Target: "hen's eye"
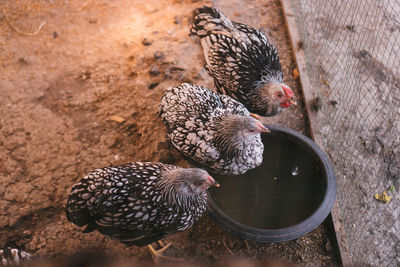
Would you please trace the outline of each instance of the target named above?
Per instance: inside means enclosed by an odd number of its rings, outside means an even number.
[[[278,93],[277,95],[278,97],[282,97],[282,93]]]

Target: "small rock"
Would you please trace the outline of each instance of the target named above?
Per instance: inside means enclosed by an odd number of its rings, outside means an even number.
[[[150,46],[153,42],[152,40],[145,38],[142,40],[142,44],[146,46]]]
[[[149,89],[153,89],[158,86],[159,82],[155,82],[155,83],[150,84],[148,88]]]
[[[160,51],[156,51],[154,54],[154,58],[157,59],[161,59],[165,57],[165,54],[164,53]]]
[[[23,233],[25,235],[31,235],[31,231],[27,230],[24,230]]]
[[[374,235],[375,233],[374,229],[370,228],[368,231],[368,232],[370,235]]]
[[[321,97],[317,96],[318,97],[315,97],[312,104],[312,107],[316,113],[318,111],[322,108],[322,101]]]
[[[82,73],[81,72],[80,79],[83,81],[90,79],[91,75],[91,72],[87,71],[86,71]]]
[[[150,75],[154,76],[158,76],[156,75],[160,74],[160,70],[159,69],[156,65],[152,65],[149,71]]]
[[[18,59],[18,63],[24,64],[24,65],[28,64],[27,60],[24,58],[22,57]]]
[[[304,47],[304,42],[301,40],[299,40],[297,44],[298,50],[302,50]]]
[[[55,38],[59,37],[58,33],[55,31],[54,31],[52,35],[53,35],[53,38]]]
[[[129,73],[128,76],[129,78],[133,78],[137,76],[137,73],[134,71],[133,71]]]
[[[354,32],[355,32],[355,26],[353,25],[347,25],[346,27],[349,31]]]
[[[181,17],[176,15],[175,17],[174,15],[174,23],[176,24],[180,24],[182,20],[182,18]]]
[[[170,71],[174,72],[175,71],[184,71],[185,69],[181,67],[177,66],[172,66],[170,69]]]
[[[88,22],[90,23],[88,24],[96,24],[97,23],[97,19],[93,18],[90,18]]]
[[[336,100],[333,100],[328,103],[334,107],[336,107],[338,103]]]
[[[328,239],[325,245],[325,248],[326,252],[330,253],[331,252],[333,251],[333,247],[330,241]]]

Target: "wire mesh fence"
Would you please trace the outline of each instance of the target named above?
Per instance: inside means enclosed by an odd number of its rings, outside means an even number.
[[[310,80],[318,93],[316,97],[319,129],[325,150],[330,156],[335,166],[338,182],[338,201],[344,229],[352,260],[355,264],[378,266],[400,266],[400,173],[400,11],[400,1],[390,0],[350,0],[346,1],[338,0],[327,1],[323,0],[303,0],[292,2],[295,7],[296,21],[304,41],[298,45],[305,53]]]

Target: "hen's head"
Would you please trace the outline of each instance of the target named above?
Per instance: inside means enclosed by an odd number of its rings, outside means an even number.
[[[218,126],[218,132],[227,138],[232,137],[236,137],[243,138],[250,137],[254,135],[259,134],[263,132],[270,132],[259,120],[259,116],[252,114],[249,116],[235,115],[231,114],[223,118],[221,122]]]
[[[212,186],[219,187],[219,184],[209,175],[207,171],[197,168],[179,168],[171,170],[163,172],[163,178],[159,181],[158,185],[167,201],[175,202],[179,199],[183,203],[188,202],[186,201],[194,196],[192,195],[200,195],[204,193],[206,189]]]
[[[267,116],[272,116],[277,114],[283,109],[288,107],[292,104],[297,105],[293,91],[286,85],[282,83],[271,82],[266,84],[261,88],[259,98],[258,105],[258,110],[262,110],[264,112],[258,112],[262,115]]]
[[[255,118],[258,115],[250,116],[243,116],[239,115],[229,114],[220,119],[222,120],[216,124],[216,131],[213,138],[215,145],[218,146],[221,153],[227,156],[231,156],[232,157],[237,156],[244,151],[244,147],[249,145],[256,141],[260,138],[260,133],[265,132],[270,132],[259,120]]]

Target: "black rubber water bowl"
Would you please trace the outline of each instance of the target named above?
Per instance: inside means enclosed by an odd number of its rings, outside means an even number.
[[[241,175],[235,176],[222,176],[214,175],[217,181],[221,184],[221,188],[209,188],[208,213],[222,228],[244,239],[262,242],[275,242],[286,241],[298,238],[314,229],[324,221],[333,206],[336,195],[337,184],[332,164],[322,150],[309,138],[291,129],[272,125],[266,125],[272,132],[262,136],[264,147],[264,157],[262,165]]]

